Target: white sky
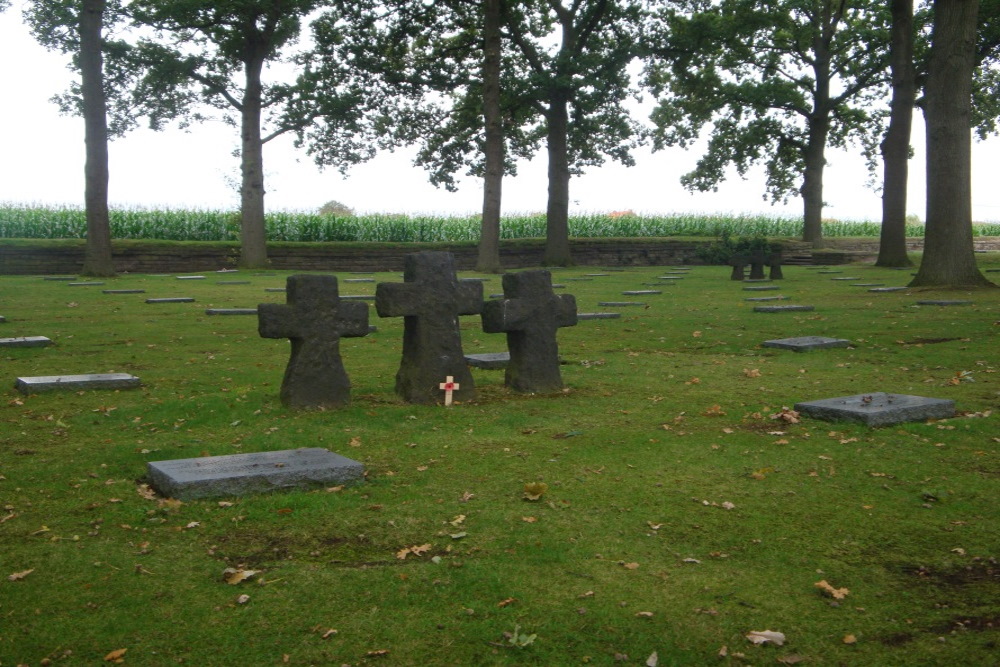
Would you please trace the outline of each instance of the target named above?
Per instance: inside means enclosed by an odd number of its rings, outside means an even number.
[[[5,92],[0,116],[0,202],[83,205],[83,119],[60,116],[50,97],[65,90],[71,78],[65,55],[40,48],[21,21],[19,1],[0,17],[0,89]],[[479,180],[464,176],[457,193],[430,186],[425,170],[412,166],[412,152],[404,149],[352,168],[345,179],[337,170],[320,171],[304,153],[293,148],[291,137],[281,137],[264,146],[266,205],[269,210],[313,211],[333,198],[361,212],[462,214],[480,211],[483,191]],[[239,176],[238,160],[232,154],[238,143],[237,130],[214,121],[185,131],[171,127],[159,133],[141,129],[111,143],[110,199],[113,206],[192,208],[238,208],[238,196],[232,186]],[[570,181],[571,213],[629,210],[650,213],[777,213],[801,216],[800,199],[774,207],[764,200],[764,175],[755,170],[746,181],[735,174],[714,193],[689,193],[679,185],[679,176],[692,169],[701,153],[676,149],[655,153],[642,149],[636,152],[637,167],[627,168],[611,162]],[[861,156],[830,150],[825,180],[826,218],[880,220],[880,196],[866,186],[867,173]],[[976,221],[1000,221],[1000,195],[992,169],[1000,152],[1000,139],[994,138],[973,147],[973,216]],[[546,160],[543,150],[534,160],[519,165],[519,177],[504,180],[504,213],[543,212],[546,205]],[[923,127],[916,113],[913,139],[915,156],[911,163],[908,213],[924,216]]]

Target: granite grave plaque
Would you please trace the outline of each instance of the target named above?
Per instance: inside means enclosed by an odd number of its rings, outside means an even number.
[[[761,343],[762,346],[767,347],[791,350],[801,352],[816,349],[841,348],[849,346],[850,340],[818,336],[806,336],[781,339],[768,340]]]
[[[884,426],[903,422],[954,417],[955,411],[954,401],[909,395],[875,392],[870,394],[863,394],[796,403],[794,409],[804,415],[830,421],[854,421],[863,423],[869,426]]]
[[[91,374],[48,376],[18,377],[15,383],[15,388],[26,394],[57,390],[120,389],[136,388],[142,385],[139,378],[126,373],[107,373],[105,374]]]
[[[190,303],[196,300],[192,297],[168,297],[164,298],[149,298],[144,301],[148,304],[175,303]]]
[[[210,308],[205,310],[205,315],[220,316],[253,315],[258,315],[258,309],[254,308]]]
[[[42,336],[32,336],[28,337],[0,338],[0,347],[44,347],[49,345],[53,342],[49,338]]]
[[[807,305],[775,305],[773,306],[754,306],[754,312],[771,313],[787,312],[808,311],[813,311],[815,306]]]
[[[361,463],[321,448],[302,448],[300,449],[148,462],[147,471],[152,487],[162,495],[182,500],[224,496],[236,496],[315,486],[337,485],[363,481],[364,469]]]
[[[510,352],[501,352],[499,353],[488,353],[466,354],[465,358],[468,365],[485,370],[498,370],[505,369],[510,361]]]
[[[593,312],[591,313],[577,313],[577,320],[611,319],[621,319],[621,313],[615,312]]]

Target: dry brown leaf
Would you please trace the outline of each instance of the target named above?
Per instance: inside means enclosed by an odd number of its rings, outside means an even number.
[[[707,409],[704,413],[703,411],[703,416],[722,416],[726,415],[726,412],[722,410],[721,405],[716,404]]]
[[[377,650],[368,651],[366,654],[367,657],[380,657],[385,656],[389,654],[389,649],[381,649]]]
[[[849,590],[845,588],[835,588],[825,580],[820,581],[815,583],[814,586],[819,589],[825,594],[838,600],[843,599],[849,594]]]
[[[8,580],[13,582],[22,580],[34,571],[34,568],[31,569],[14,573],[8,576]]]
[[[776,631],[765,630],[763,631],[751,631],[745,636],[748,640],[755,644],[761,645],[769,642],[779,646],[783,645],[786,639],[785,635],[783,633]]]
[[[224,579],[227,584],[234,585],[238,584],[248,579],[261,572],[260,570],[247,570],[240,568],[226,568],[223,572]]]
[[[513,603],[516,602],[516,598],[510,597],[505,599],[498,602],[497,606],[501,608],[508,606]]]
[[[5,523],[5,522],[14,518],[17,516],[16,512],[11,511],[10,514],[6,515],[7,516],[0,517],[0,524]]]
[[[532,483],[526,483],[524,486],[524,499],[531,501],[537,501],[545,494],[548,489],[548,485],[543,482],[536,482]]]
[[[537,518],[533,516],[524,516],[526,517],[522,517],[522,521],[528,523],[533,523],[537,522]]]
[[[361,447],[362,443],[360,437],[356,436],[353,436],[350,440],[348,444],[352,447]]]
[[[795,654],[789,654],[791,655],[783,656],[776,659],[778,663],[787,665],[796,664],[805,661],[805,657]]]
[[[646,667],[658,667],[659,662],[658,661],[658,655],[655,651],[649,655],[647,658],[645,663]]]
[[[843,640],[842,640],[844,644],[853,644],[857,643],[857,639],[855,635],[851,634],[847,634],[849,635],[844,636]]]
[[[630,562],[628,563],[623,563],[623,567],[630,570],[634,570],[639,568],[640,567],[639,563],[635,562]]]
[[[647,618],[652,618],[654,614],[652,613],[654,612],[646,611],[640,611],[635,614],[636,617]]]
[[[770,419],[779,420],[792,424],[799,423],[800,414],[796,411],[783,406],[780,411],[774,414],[770,415]]]
[[[137,486],[137,491],[140,496],[145,499],[150,500],[157,500],[156,492],[147,484],[141,484]]]
[[[757,378],[762,376],[760,370],[755,368],[756,369],[743,369],[743,374],[748,378]]]
[[[128,649],[126,648],[113,650],[104,657],[104,661],[109,662],[120,663],[124,663],[124,656]]]
[[[321,637],[323,639],[328,639],[332,636],[334,636],[338,634],[338,630],[334,629],[327,629]]]

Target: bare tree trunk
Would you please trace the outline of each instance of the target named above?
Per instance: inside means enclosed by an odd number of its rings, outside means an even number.
[[[103,17],[105,9],[105,0],[84,0],[81,7],[79,23],[80,46],[79,61],[81,72],[86,155],[85,168],[85,211],[87,223],[87,237],[82,274],[90,276],[114,276],[115,270],[112,255],[108,203],[109,165],[108,152],[107,105],[104,89],[102,39]]]
[[[823,174],[826,162],[825,157],[825,150],[829,128],[829,119],[825,113],[821,115],[817,113],[810,121],[808,142],[804,157],[804,168],[803,183],[800,190],[803,199],[804,213],[803,240],[817,246],[822,245],[823,237],[822,230],[823,192]]]
[[[913,265],[907,254],[906,239],[906,210],[911,127],[914,102],[916,93],[915,70],[913,59],[913,0],[891,0],[892,34],[890,49],[890,64],[892,80],[892,97],[889,127],[882,143],[883,169],[882,219],[879,252],[876,265],[887,267],[905,267]]]
[[[978,270],[975,259],[971,223],[971,93],[974,68],[979,0],[935,0],[932,42],[925,95],[925,111],[927,158],[927,207],[923,258],[911,286],[979,286],[992,285]]]
[[[500,222],[504,165],[504,140],[500,106],[501,34],[501,0],[484,0],[483,90],[485,149],[484,199],[483,203],[481,229],[476,270],[482,272],[497,273],[502,270],[499,253]]]
[[[246,87],[242,102],[241,117],[241,266],[247,268],[261,268],[267,265],[267,257],[264,199],[263,152],[261,132],[262,100],[261,74],[263,65],[263,58],[247,58],[245,67]]]
[[[568,153],[568,103],[565,96],[557,93],[551,97],[547,120],[548,179],[548,192],[546,236],[546,244],[543,262],[547,266],[568,266],[572,264],[568,236],[569,174]]]

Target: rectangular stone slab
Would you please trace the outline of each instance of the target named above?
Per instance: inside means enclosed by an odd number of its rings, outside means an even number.
[[[102,290],[102,294],[139,294],[147,292],[145,289],[113,289],[111,290]]]
[[[136,388],[142,385],[139,378],[126,373],[108,373],[106,374],[92,374],[49,376],[17,377],[14,387],[25,394],[56,390],[120,389]]]
[[[794,350],[800,352],[815,349],[840,348],[849,346],[849,340],[817,336],[807,336],[803,337],[797,337],[764,341],[761,345],[765,347]]]
[[[878,293],[883,293],[903,291],[910,288],[903,286],[898,286],[896,287],[880,287],[872,288],[867,291],[871,292]]]
[[[0,316],[0,323],[5,323],[6,321],[6,320],[5,316]]]
[[[923,300],[917,302],[917,305],[947,306],[971,305],[974,302],[970,300]]]
[[[776,295],[778,296],[758,297],[749,297],[744,299],[745,301],[752,302],[766,302],[771,301],[786,300],[790,298],[788,296]]]
[[[747,286],[742,288],[743,291],[772,291],[781,289],[776,285],[765,285],[761,286]]]
[[[832,281],[844,281],[857,280],[862,279],[859,277],[854,276],[856,277],[841,277],[831,278]]]
[[[85,281],[83,282],[70,282],[66,284],[69,286],[98,286],[106,284],[102,281]]]
[[[621,313],[613,312],[615,313],[597,312],[592,313],[577,313],[577,320],[608,319],[621,319]]]
[[[753,311],[767,313],[784,312],[807,311],[813,311],[815,307],[810,305],[776,305],[774,306],[755,306]]]
[[[176,279],[179,280],[204,280],[206,276],[200,275],[192,275],[190,276],[177,276]]]
[[[183,500],[222,496],[234,496],[318,485],[334,485],[362,481],[364,470],[361,463],[321,448],[302,448],[300,449],[149,462],[146,467],[152,486],[162,495]]]
[[[623,291],[622,295],[628,296],[645,295],[651,295],[662,294],[662,290],[632,290],[628,291]]]
[[[217,281],[216,284],[219,285],[246,285],[251,284],[251,281],[243,280],[232,280],[228,281]]]
[[[879,287],[884,286],[884,283],[852,283],[851,286],[858,287]]]
[[[258,309],[254,308],[210,308],[205,310],[205,315],[258,315]]]
[[[149,298],[144,301],[148,304],[169,303],[190,303],[196,300],[192,297],[170,297],[166,298]]]
[[[854,421],[863,423],[869,426],[884,426],[903,422],[954,417],[955,411],[954,401],[950,400],[880,392],[869,393],[798,403],[794,406],[795,410],[807,416],[830,421]]]
[[[0,347],[44,347],[50,345],[52,341],[48,338],[43,336],[33,336],[29,337],[0,338]]]
[[[78,278],[74,276],[73,277],[61,276],[47,276],[42,279],[48,281],[76,281]]]
[[[644,306],[647,304],[640,302],[598,302],[597,306],[611,307],[615,307]]]
[[[348,278],[341,281],[347,283],[372,283],[376,282],[376,279],[372,278]]]
[[[496,370],[505,369],[508,365],[510,361],[510,352],[501,352],[499,353],[491,353],[465,354],[466,363],[471,366],[487,370]]]

